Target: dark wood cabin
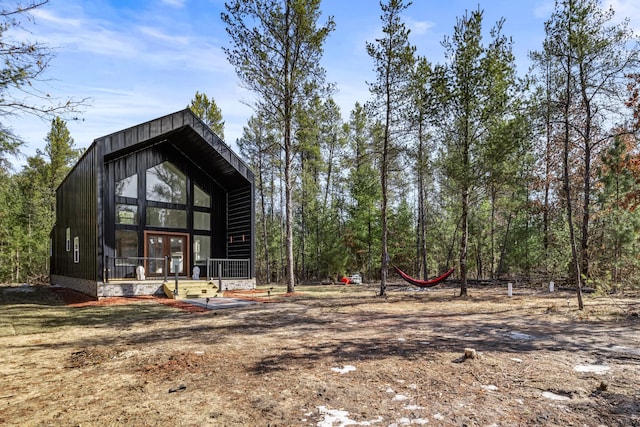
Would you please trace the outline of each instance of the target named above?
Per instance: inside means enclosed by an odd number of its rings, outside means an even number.
[[[58,188],[56,195],[56,223],[52,231],[50,273],[51,283],[71,288],[95,297],[162,293],[162,283],[174,280],[208,279],[225,280],[225,289],[249,289],[255,287],[254,262],[254,174],[248,166],[207,126],[189,110],[185,109],[94,140],[91,145]]]

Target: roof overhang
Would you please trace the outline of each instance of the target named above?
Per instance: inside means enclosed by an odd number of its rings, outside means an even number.
[[[128,155],[134,152],[147,149],[155,145],[169,144],[174,149],[180,152],[196,166],[215,180],[227,190],[243,187],[254,184],[254,173],[244,161],[189,109],[187,109],[96,139],[93,143],[102,145],[104,160],[106,162]]]

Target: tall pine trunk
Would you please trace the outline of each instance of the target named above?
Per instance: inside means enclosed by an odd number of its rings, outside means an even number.
[[[469,233],[468,226],[469,196],[469,192],[466,188],[462,191],[461,198],[461,206],[462,210],[461,227],[460,252],[459,263],[460,261],[460,275],[461,283],[459,296],[467,296],[467,277],[468,273],[467,262],[468,255]]]
[[[585,279],[589,277],[589,230],[590,212],[591,168],[592,146],[591,142],[592,134],[592,122],[593,118],[590,99],[587,93],[587,83],[585,80],[585,75],[584,66],[581,61],[579,69],[580,82],[582,101],[585,111],[585,125],[583,137],[584,147],[583,196],[583,209],[581,245],[581,272]]]
[[[565,97],[563,105],[564,144],[563,151],[563,182],[566,201],[565,200],[570,238],[570,245],[572,253],[572,270],[574,274],[574,279],[577,290],[578,305],[581,311],[584,307],[582,297],[581,276],[577,245],[573,220],[573,207],[571,195],[569,159],[570,147],[570,133],[571,125],[570,118],[572,69],[572,50],[569,46],[569,51],[566,55]],[[571,34],[571,21],[569,20],[569,28],[568,33]]]
[[[418,252],[419,266],[418,270],[421,274],[421,277],[426,280],[428,277],[427,254],[426,235],[426,205],[426,197],[425,180],[424,149],[423,120],[421,116],[419,123],[418,142],[418,200]]]
[[[387,108],[387,118],[385,128],[383,146],[381,170],[382,210],[381,208],[382,230],[381,244],[382,248],[381,271],[381,283],[379,296],[386,296],[386,290],[389,258],[388,247],[388,221],[387,217],[388,201],[388,177],[389,149],[388,145],[390,113],[390,105]]]
[[[271,272],[270,267],[269,246],[268,241],[269,237],[268,228],[267,213],[265,203],[264,169],[263,157],[263,153],[258,153],[258,166],[259,192],[261,203],[261,219],[264,256],[265,267],[266,283],[271,284]]]

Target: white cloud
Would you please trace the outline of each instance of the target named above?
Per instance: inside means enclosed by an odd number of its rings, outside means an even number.
[[[407,26],[411,31],[412,34],[419,35],[423,35],[425,34],[436,25],[432,22],[428,21],[423,21],[415,20],[412,18],[407,18],[406,21]]]
[[[605,2],[605,8],[611,6],[615,12],[614,18],[614,22],[621,22],[626,19],[629,19],[630,23],[630,27],[634,30],[636,34],[640,34],[640,3],[636,0],[610,0]]]
[[[141,26],[137,28],[141,33],[152,38],[171,43],[172,44],[187,45],[189,42],[189,38],[185,36],[178,36],[167,34],[158,30],[157,28],[148,26]]]
[[[162,3],[169,6],[178,8],[182,8],[185,6],[186,0],[162,0]]]
[[[135,57],[140,53],[137,47],[140,38],[115,29],[110,29],[108,23],[99,19],[87,17],[81,12],[74,18],[66,18],[67,14],[62,11],[41,8],[33,10],[33,14],[37,19],[37,24],[28,29],[19,36],[22,40],[35,37],[44,42],[52,48],[69,52],[82,52],[101,55],[120,57]]]
[[[50,10],[46,10],[42,8],[37,8],[39,9],[35,9],[30,13],[38,20],[54,24],[58,26],[67,27],[73,27],[75,28],[81,26],[81,19],[77,18],[64,18],[57,15]]]
[[[551,15],[555,7],[555,0],[542,0],[537,4],[533,10],[535,18],[544,19],[544,20],[548,19]]]

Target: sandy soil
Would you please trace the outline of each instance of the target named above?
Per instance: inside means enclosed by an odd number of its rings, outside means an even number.
[[[74,301],[60,291],[45,286],[29,290],[18,287],[0,287],[0,425],[106,426],[111,425],[170,426],[335,426],[358,425],[400,426],[407,425],[454,426],[640,426],[640,298],[636,295],[586,296],[586,310],[578,312],[573,294],[518,287],[510,299],[503,288],[471,288],[469,299],[456,298],[457,289],[449,287],[420,292],[404,287],[392,287],[386,300],[375,296],[376,286],[298,286],[296,296],[268,298],[271,303],[226,310],[186,310],[182,305],[156,299],[130,299],[95,302]],[[464,358],[465,349],[474,349],[476,358]]]

